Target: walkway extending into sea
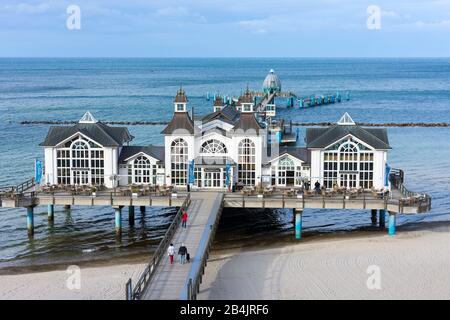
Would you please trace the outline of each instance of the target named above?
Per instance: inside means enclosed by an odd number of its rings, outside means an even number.
[[[141,294],[140,299],[145,300],[152,300],[156,299],[165,300],[171,300],[186,299],[188,294],[189,286],[189,279],[194,280],[202,270],[202,261],[208,253],[208,242],[211,240],[213,227],[218,220],[217,217],[220,213],[223,200],[223,193],[209,192],[195,192],[191,194],[191,202],[187,209],[188,217],[187,229],[183,229],[180,223],[170,242],[174,244],[177,253],[182,243],[187,247],[191,261],[182,266],[176,258],[173,265],[170,264],[167,254],[160,262],[157,267],[151,280]]]

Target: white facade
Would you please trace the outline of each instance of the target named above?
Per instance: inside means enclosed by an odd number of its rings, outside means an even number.
[[[235,110],[234,120],[223,119],[222,109],[205,120],[195,123],[188,116],[186,103],[174,103],[174,117],[168,131],[164,131],[164,147],[153,146],[143,147],[127,145],[132,136],[118,142],[116,146],[111,146],[112,142],[104,137],[93,137],[92,133],[108,131],[108,127],[102,124],[102,130],[98,131],[93,130],[99,125],[93,117],[87,122],[80,122],[81,129],[77,132],[69,127],[60,128],[56,135],[51,129],[43,145],[45,157],[45,182],[54,185],[103,185],[108,188],[131,185],[171,185],[178,188],[185,188],[189,185],[194,188],[230,189],[233,185],[254,186],[302,187],[307,183],[312,186],[317,181],[324,187],[329,189],[337,187],[375,189],[385,189],[387,153],[389,147],[385,133],[382,129],[364,129],[357,127],[347,113],[335,127],[307,130],[322,130],[307,142],[307,148],[288,148],[273,150],[278,145],[272,146],[271,157],[267,155],[268,129],[259,125],[254,116],[253,106],[240,114]],[[122,132],[121,137],[128,134],[127,128],[121,128]],[[329,132],[338,132],[335,141]],[[66,132],[70,132],[60,141],[56,141]],[[186,101],[183,95],[175,100]],[[111,140],[116,131],[110,130]],[[98,141],[105,141],[110,145],[106,146]],[[91,132],[90,137],[83,132]],[[348,132],[345,136],[339,132]],[[325,135],[327,140],[321,140]]]

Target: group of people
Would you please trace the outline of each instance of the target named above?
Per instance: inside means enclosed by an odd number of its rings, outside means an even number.
[[[186,246],[182,243],[178,250],[178,255],[180,264],[185,264],[185,263],[190,261],[190,254],[189,254]],[[171,266],[174,262],[175,248],[173,244],[174,243],[171,243],[167,251],[168,253],[169,259]],[[187,222],[188,216],[186,210],[183,210],[183,212],[181,218],[182,224],[182,228],[186,229],[187,227]]]

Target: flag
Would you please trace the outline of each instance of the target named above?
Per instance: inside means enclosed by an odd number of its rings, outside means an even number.
[[[230,172],[231,166],[228,162],[226,165],[225,175],[226,173],[226,183],[225,181],[226,186],[229,186],[231,181],[230,180]]]
[[[194,171],[194,160],[190,160],[192,161],[189,161],[189,176],[188,183],[190,184],[194,184],[195,180]]]
[[[385,186],[388,187],[389,187],[389,177],[391,168],[386,162],[385,172],[386,170],[385,179]]]
[[[43,173],[43,162],[40,160],[35,159],[35,182],[39,184],[41,181]]]

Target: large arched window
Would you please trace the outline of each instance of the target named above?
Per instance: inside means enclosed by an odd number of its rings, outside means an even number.
[[[88,184],[99,185],[104,184],[104,152],[102,148],[95,143],[80,136],[78,136],[57,149],[57,178],[58,184],[71,184],[84,185]]]
[[[370,149],[354,140],[352,137],[334,145],[324,153],[324,186],[327,188],[331,188],[337,185],[348,188],[354,188],[358,186],[367,189],[371,188],[373,185],[373,153]]]
[[[173,141],[171,145],[171,181],[172,185],[185,186],[187,183],[188,156],[188,145],[186,141],[180,138]]]
[[[225,154],[227,153],[227,149],[225,145],[221,142],[219,140],[213,139],[211,140],[209,140],[203,143],[201,149],[201,153],[209,153],[213,154],[217,153],[221,154]]]
[[[78,140],[73,143],[71,148],[72,150],[72,167],[75,168],[89,168],[89,147],[87,143],[82,140]]]
[[[357,171],[358,169],[358,156],[359,150],[356,144],[353,143],[349,141],[341,145],[341,146],[339,150],[340,167],[340,171]]]
[[[151,181],[151,172],[152,166],[149,159],[148,158],[143,156],[140,156],[134,160],[133,165],[134,183],[141,184],[149,184]]]
[[[238,148],[238,180],[242,183],[247,186],[255,186],[256,165],[255,148],[255,143],[249,139],[244,139],[239,143]]]

